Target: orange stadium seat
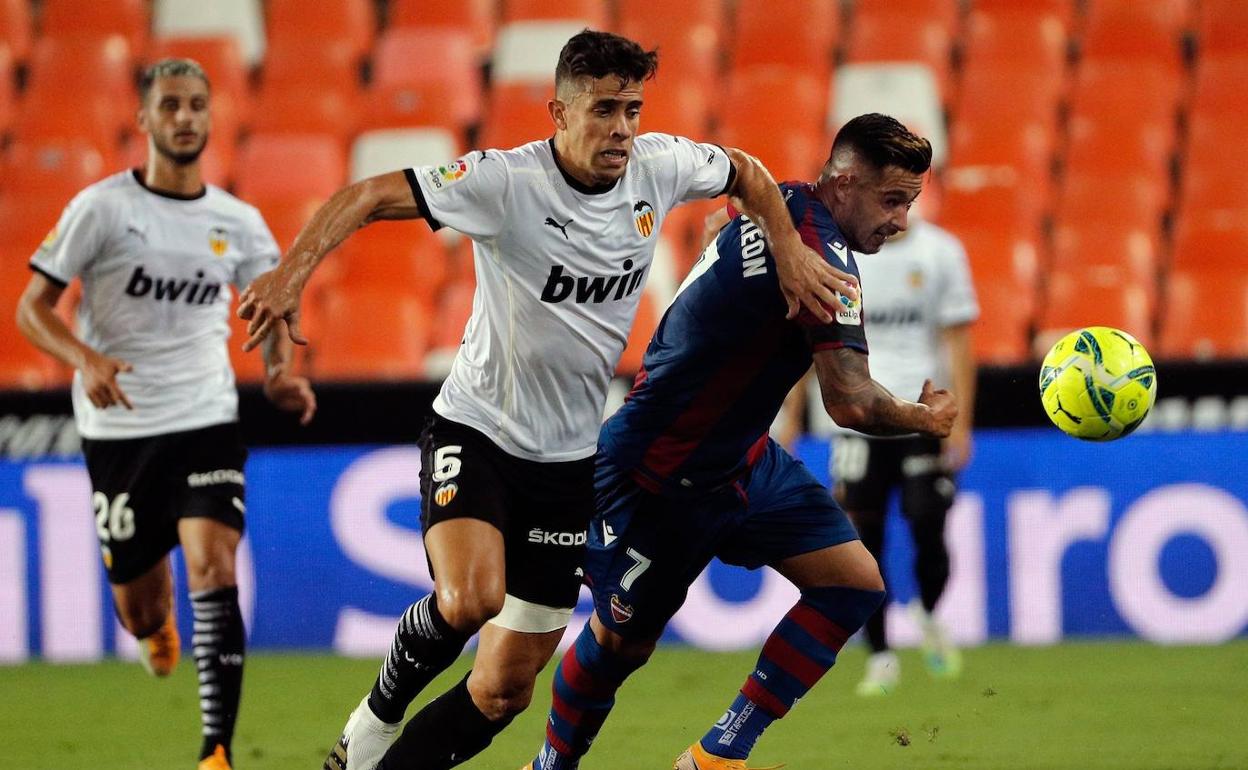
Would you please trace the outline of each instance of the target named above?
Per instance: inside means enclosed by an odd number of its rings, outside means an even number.
[[[1204,164],[1189,162],[1184,165],[1183,177],[1180,185],[1179,202],[1180,216],[1202,211],[1218,211],[1241,214],[1248,213],[1248,177],[1237,167],[1229,167],[1225,162]]]
[[[453,281],[444,287],[437,301],[437,325],[432,338],[431,347],[457,349],[461,343],[465,327],[471,315],[476,287],[475,279],[470,278]]]
[[[50,196],[66,202],[83,187],[100,179],[113,170],[105,165],[104,157],[97,148],[86,140],[67,138],[50,138],[42,141],[16,142],[5,149],[0,166],[3,171],[4,193],[25,196]]]
[[[1130,62],[1150,61],[1168,67],[1177,73],[1182,66],[1182,34],[1187,15],[1185,2],[1167,2],[1163,0],[1141,3],[1134,0],[1092,0],[1087,10],[1080,46],[1081,55],[1084,61],[1119,60]]]
[[[287,197],[281,195],[269,198],[251,199],[247,201],[258,208],[283,253],[293,244],[294,239],[324,201],[315,197]]]
[[[1019,282],[1010,276],[974,270],[974,281],[980,315],[972,333],[973,350],[977,361],[988,364],[1007,364],[1018,363],[1029,358],[1029,338],[1035,306],[1035,284]]]
[[[359,135],[351,145],[349,179],[353,182],[374,176],[415,166],[444,164],[463,154],[460,144],[452,133],[444,129],[430,128],[388,129],[365,132]]]
[[[310,133],[331,135],[343,143],[355,134],[364,99],[360,93],[331,89],[302,89],[274,87],[263,90],[256,102],[250,128],[257,133]]]
[[[36,390],[51,386],[64,379],[56,361],[33,346],[16,328],[15,311],[18,301],[30,279],[31,272],[28,266],[29,254],[8,251],[7,246],[5,251],[0,252],[0,311],[0,360],[0,390],[9,389]]]
[[[956,28],[959,22],[961,11],[961,0],[854,0],[853,9],[855,14],[873,15],[883,13],[905,13],[917,20],[931,20],[938,21],[952,29]]]
[[[312,374],[316,379],[345,381],[419,379],[424,375],[424,361],[433,325],[427,308],[417,299],[402,288],[361,287],[343,287],[327,295],[317,311],[309,314],[306,330],[312,347],[309,353]]]
[[[1039,241],[1034,232],[996,223],[986,223],[978,226],[960,226],[952,231],[962,240],[973,274],[977,276],[996,276],[1010,279],[1021,285],[1036,285],[1041,267],[1041,257]]]
[[[104,96],[115,101],[119,116],[115,124],[133,125],[135,108],[134,63],[131,48],[123,35],[93,36],[89,35],[67,36],[58,38],[40,38],[32,48],[26,95],[34,96],[49,92],[57,94],[61,99],[70,100],[92,95]]]
[[[700,0],[696,2],[654,5],[642,0],[626,0],[620,5],[617,33],[636,41],[648,50],[657,48],[659,52],[659,69],[655,82],[670,82],[672,78],[698,80],[704,84],[718,80],[726,52],[724,14],[720,0]]]
[[[15,118],[17,101],[14,58],[10,46],[0,39],[0,136],[4,136]]]
[[[31,4],[28,0],[0,0],[0,42],[8,45],[14,58],[20,63],[25,61],[29,57],[34,38]]]
[[[800,3],[778,3],[767,0],[742,0],[737,4],[736,19],[731,44],[733,69],[738,70],[763,65],[784,65],[824,80],[829,75],[840,30],[839,5],[833,0],[810,0]]]
[[[828,155],[831,141],[821,130],[795,127],[782,131],[775,131],[775,125],[749,124],[739,125],[731,122],[721,128],[719,137],[723,145],[737,147],[759,159],[777,181],[814,180]]]
[[[1234,272],[1248,270],[1248,215],[1236,221],[1219,221],[1207,219],[1203,221],[1182,221],[1177,229],[1171,265],[1174,269]]]
[[[1248,50],[1248,5],[1240,0],[1200,0],[1198,5],[1197,24],[1200,49],[1203,57],[1213,54],[1242,54]]]
[[[1235,147],[1243,141],[1245,125],[1242,115],[1225,114],[1213,115],[1200,113],[1189,116],[1186,144],[1185,162],[1198,167],[1215,167],[1226,162],[1227,147]]]
[[[1158,230],[1170,205],[1170,179],[1166,176],[1127,169],[1095,172],[1080,171],[1068,168],[1056,196],[1055,219],[1060,223],[1096,228],[1098,224],[1106,226],[1126,226],[1151,230]]]
[[[1127,331],[1147,347],[1152,345],[1153,333],[1152,298],[1156,292],[1155,282],[1141,279],[1126,268],[1103,267],[1075,272],[1054,272],[1049,275],[1047,289],[1040,305],[1034,351],[1041,356],[1061,336],[1077,328],[1093,325],[1109,326]]]
[[[485,148],[509,148],[538,139],[544,139],[554,135],[555,128],[546,104],[553,96],[553,88],[551,84],[534,85],[518,84],[495,86],[490,91],[486,113],[478,146]]]
[[[262,0],[164,0],[153,0],[153,28],[155,37],[228,36],[234,38],[248,67],[258,66],[264,58],[266,41],[263,5]]]
[[[326,43],[342,41],[350,45],[356,57],[363,58],[369,53],[375,37],[377,25],[374,2],[370,0],[318,0],[314,12],[305,0],[267,0],[267,30],[270,43],[295,39],[311,40]]]
[[[396,222],[377,222],[355,233],[342,244],[334,258],[337,272],[334,290],[343,286],[397,287],[421,301],[426,307],[433,307],[446,281],[448,273],[448,258],[441,241],[422,220]]]
[[[1213,357],[1248,358],[1248,272],[1241,263],[1238,270],[1173,270],[1166,283],[1165,311],[1160,320],[1161,329],[1157,357],[1206,359]]]
[[[1004,165],[952,165],[945,171],[941,221],[942,225],[959,233],[962,229],[979,227],[1010,230],[1031,236],[1038,232],[1042,221],[1050,206],[1052,186],[1047,177],[1023,174],[1013,167]]]
[[[20,193],[9,194],[0,189],[0,220],[3,224],[5,243],[0,258],[15,256],[24,265],[56,224],[72,194],[62,195],[54,194],[32,195]]]
[[[1057,75],[1065,70],[1069,45],[1067,29],[1062,17],[1055,13],[1031,13],[1023,11],[996,11],[976,10],[969,15],[963,40],[963,69],[994,69],[1003,65],[1018,69],[1024,68]]]
[[[829,84],[826,78],[785,66],[773,65],[761,65],[746,69],[736,68],[730,75],[728,87],[721,106],[721,123],[739,128],[748,127],[766,127],[776,134],[778,127],[803,131],[817,131],[823,128],[829,95]]]
[[[605,0],[504,0],[502,18],[504,24],[517,22],[574,20],[582,21],[591,29],[606,29],[609,19],[609,10]]]
[[[1058,17],[1069,27],[1074,17],[1078,0],[974,0],[973,6],[976,11],[983,11],[991,13],[1025,13],[1041,15],[1053,14]]]
[[[660,132],[686,136],[703,142],[709,136],[716,98],[713,89],[708,89],[705,80],[686,76],[683,71],[672,70],[645,84],[643,92],[643,105],[640,124],[642,132]]]
[[[262,74],[260,92],[262,97],[269,89],[306,92],[314,89],[341,92],[360,93],[362,89],[360,65],[351,44],[346,41],[325,41],[296,38],[273,41],[268,49]]]
[[[275,135],[253,134],[242,145],[237,155],[236,193],[245,200],[280,197],[316,197],[327,199],[345,183],[346,159],[342,144],[333,136],[310,134],[281,134]]]
[[[950,165],[1001,167],[1015,168],[1025,178],[1033,180],[1046,178],[1050,170],[1056,139],[1055,130],[1049,122],[1021,119],[1016,121],[1003,115],[998,122],[973,124],[965,121],[954,123],[950,133]]]
[[[1071,94],[1070,110],[1072,115],[1085,115],[1126,122],[1144,119],[1174,121],[1182,89],[1182,80],[1177,72],[1157,62],[1141,61],[1137,62],[1085,62],[1080,66],[1075,78]]]
[[[467,31],[471,34],[474,54],[479,57],[485,55],[492,46],[497,24],[498,0],[392,0],[389,4],[389,27],[394,29],[413,28],[444,28]]]
[[[1081,114],[1072,115],[1068,121],[1064,164],[1068,172],[1137,173],[1160,177],[1169,177],[1175,147],[1176,129],[1173,119],[1142,116],[1135,120],[1124,121],[1115,117]]]
[[[123,110],[116,98],[100,93],[83,94],[72,101],[53,89],[27,90],[18,103],[18,111],[12,126],[12,134],[17,141],[39,143],[58,140],[76,140],[88,143],[100,152],[106,167],[111,168],[117,163],[120,138],[136,130],[136,98],[129,98],[129,109]]]
[[[147,46],[150,22],[147,0],[94,0],[84,3],[77,0],[44,0],[40,17],[40,30],[43,37],[66,37],[122,35],[126,38],[132,52],[140,57]]]
[[[969,121],[973,123],[996,122],[1003,114],[1019,119],[1055,125],[1066,85],[1060,73],[1032,69],[1027,66],[1002,62],[998,64],[984,64],[964,70],[951,111],[955,121]]]
[[[394,29],[382,35],[376,48],[373,69],[373,80],[366,110],[365,128],[403,127],[424,125],[445,127],[462,130],[479,118],[481,107],[481,74],[467,32],[441,29]]]
[[[905,12],[882,11],[872,14],[856,14],[848,36],[846,61],[853,63],[907,61],[922,63],[931,68],[942,88],[942,92],[947,90],[944,86],[949,77],[953,42],[953,28],[938,19],[914,20]]]
[[[661,313],[655,306],[655,302],[649,292],[643,291],[636,316],[628,337],[626,346],[616,367],[616,375],[633,377],[641,368],[645,351],[661,317]]]
[[[1121,270],[1150,289],[1150,297],[1155,295],[1155,282],[1160,264],[1160,248],[1157,225],[1147,228],[1086,221],[1071,223],[1059,220],[1054,229],[1051,271],[1079,276],[1090,272],[1107,268],[1117,271]]]
[[[1226,116],[1237,117],[1243,113],[1238,105],[1239,101],[1248,90],[1248,43],[1240,52],[1233,54],[1208,54],[1201,56],[1197,64],[1190,112],[1197,116]]]

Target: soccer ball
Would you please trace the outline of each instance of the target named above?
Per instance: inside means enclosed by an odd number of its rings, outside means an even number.
[[[1141,424],[1154,403],[1157,383],[1154,365],[1145,348],[1130,334],[1108,327],[1089,327],[1069,333],[1054,345],[1043,360],[1039,381],[1042,404],[1051,421],[1064,432],[1079,439],[1093,441],[1110,441],[1130,434]]]

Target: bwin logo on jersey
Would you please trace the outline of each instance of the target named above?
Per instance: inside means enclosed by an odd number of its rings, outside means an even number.
[[[185,293],[185,303],[189,305],[199,305],[210,304],[216,301],[221,291],[222,285],[218,282],[203,283],[204,271],[197,271],[193,282],[187,279],[167,279],[149,275],[145,273],[142,266],[138,266],[134,270],[125,288],[125,294],[138,298],[151,294],[153,298],[159,301],[176,302]]]
[[[646,268],[644,266],[634,270],[632,259],[625,259],[623,263],[624,274],[608,276],[575,276],[569,273],[565,273],[562,265],[553,265],[540,298],[542,302],[559,303],[572,296],[575,303],[601,303],[609,299],[618,300],[634,293],[642,284]]]

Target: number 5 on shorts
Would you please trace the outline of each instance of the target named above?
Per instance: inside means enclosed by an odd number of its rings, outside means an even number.
[[[462,450],[462,445],[446,445],[436,449],[434,455],[434,468],[432,474],[432,482],[439,483],[454,478],[460,473],[462,462],[458,455]]]

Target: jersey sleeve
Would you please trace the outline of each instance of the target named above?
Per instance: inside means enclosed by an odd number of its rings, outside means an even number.
[[[796,322],[803,328],[807,342],[812,352],[849,347],[865,354],[869,352],[863,323],[862,300],[853,301],[837,293],[838,306],[826,308],[834,317],[832,322],[824,323],[804,308],[798,317]]]
[[[234,285],[240,289],[244,289],[259,276],[275,268],[278,264],[281,254],[275,239],[261,215],[256,210],[246,238],[246,253],[234,270]]]
[[[947,243],[942,250],[941,259],[943,286],[936,313],[939,324],[943,327],[955,326],[975,321],[979,315],[979,308],[965,249],[959,240],[951,234],[947,234]]]
[[[31,268],[63,287],[83,272],[98,254],[105,240],[109,217],[98,200],[91,196],[80,194],[71,201],[30,261]]]
[[[716,144],[700,143],[684,137],[671,136],[674,148],[672,154],[675,194],[672,205],[698,199],[714,198],[726,193],[735,181],[737,170],[724,149]]]
[[[433,230],[449,227],[479,241],[498,236],[504,223],[509,184],[509,167],[499,151],[474,151],[446,164],[413,167],[404,171],[421,214]]]

